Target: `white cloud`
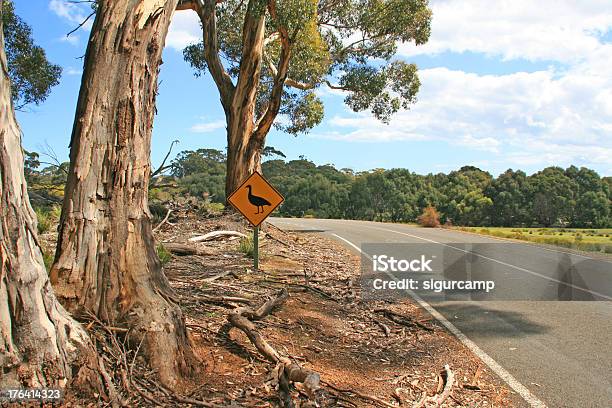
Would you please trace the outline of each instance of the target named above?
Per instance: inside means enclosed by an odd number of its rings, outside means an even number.
[[[211,121],[199,123],[194,125],[190,128],[190,131],[196,133],[210,133],[215,131],[219,129],[222,129],[226,127],[226,120],[214,120],[216,121]]]
[[[398,112],[389,125],[382,124],[367,113],[355,114],[347,110],[345,115],[332,117],[326,121],[329,131],[321,133],[315,130],[314,137],[342,140],[379,142],[405,140],[434,140],[474,150],[485,151],[509,166],[567,164],[595,165],[599,168],[609,162],[612,155],[612,106],[610,97],[612,93],[612,75],[602,72],[591,72],[590,67],[580,64],[561,74],[552,70],[529,73],[524,72],[502,75],[481,75],[443,68],[424,69],[420,73],[422,85],[417,104],[409,111]]]
[[[80,40],[80,37],[74,33],[69,36],[67,36],[65,35],[59,38],[60,41],[68,43],[75,46],[79,44]]]
[[[174,13],[166,40],[166,46],[170,47],[178,51],[182,51],[186,46],[201,41],[202,35],[202,31],[199,19],[196,13],[190,10],[186,10],[184,11],[178,11]]]
[[[525,0],[491,2],[482,0],[433,0],[432,5],[434,16],[431,41],[423,47],[401,45],[400,51],[405,55],[472,52],[503,59],[553,60],[559,63],[558,67],[534,72],[518,72],[501,75],[485,75],[440,67],[420,70],[422,86],[417,104],[410,110],[397,113],[387,127],[367,114],[355,114],[350,112],[327,120],[328,132],[314,132],[314,137],[356,141],[380,142],[402,140],[434,140],[458,147],[487,152],[485,161],[509,167],[560,165],[578,164],[608,170],[612,153],[612,76],[609,66],[612,59],[612,44],[602,42],[600,35],[612,29],[612,8],[609,1],[574,2],[545,0],[537,3]]]
[[[70,67],[66,67],[63,72],[67,75],[72,76],[78,76],[82,75],[83,72],[82,69],[69,66]]]
[[[436,54],[447,51],[460,53],[468,51],[497,56],[507,59],[550,60],[564,62],[577,61],[597,50],[600,46],[598,36],[612,28],[612,9],[609,0],[576,1],[572,0],[543,0],[535,2],[531,0],[501,0],[493,2],[489,0],[432,0],[430,4],[433,11],[432,34],[428,43],[418,47],[411,44],[400,45],[400,53],[405,55]]]
[[[75,27],[85,21],[92,11],[88,3],[78,4],[80,3],[71,3],[65,0],[50,0],[49,5],[49,9]],[[91,28],[93,22],[93,18],[91,18],[81,27],[87,30]]]

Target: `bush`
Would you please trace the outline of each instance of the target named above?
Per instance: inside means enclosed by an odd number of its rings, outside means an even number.
[[[59,221],[61,214],[61,208],[55,204],[52,208],[36,208],[35,211],[37,218],[38,225],[37,229],[39,234],[43,234],[49,232]]]
[[[240,242],[239,246],[239,250],[244,253],[247,257],[252,258],[254,257],[254,245],[253,240],[250,236],[241,239]]]
[[[439,214],[435,207],[431,206],[427,206],[429,207],[424,208],[423,212],[417,219],[418,224],[422,226],[431,228],[440,226]]]
[[[54,258],[53,254],[47,253],[49,252],[42,251],[43,259],[45,267],[48,273],[50,271],[54,260]]]
[[[157,254],[163,267],[165,265],[172,259],[172,256],[170,252],[165,248],[163,244],[160,243],[157,247]]]

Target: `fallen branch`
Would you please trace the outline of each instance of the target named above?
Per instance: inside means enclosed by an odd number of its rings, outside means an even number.
[[[253,323],[254,321],[262,319],[284,303],[288,297],[288,293],[286,289],[282,289],[276,296],[266,302],[256,310],[245,307],[241,307],[236,309],[229,314],[228,319],[231,324],[245,333],[251,342],[263,356],[271,362],[277,364],[279,387],[283,406],[288,407],[293,407],[293,403],[291,399],[288,386],[292,382],[303,383],[305,392],[311,399],[315,399],[315,394],[319,387],[320,378],[318,374],[294,363],[287,357],[283,356],[272,347],[259,332]]]
[[[233,237],[235,236],[244,238],[248,237],[246,235],[240,232],[236,231],[227,231],[221,230],[223,231],[213,231],[203,235],[190,238],[189,241],[192,242],[202,242],[217,239],[228,237]]]
[[[206,251],[189,245],[177,243],[163,243],[164,248],[170,252],[176,255],[182,256],[195,255],[210,255],[212,254]]]
[[[445,383],[444,388],[442,392],[438,397],[436,401],[437,406],[441,406],[443,402],[447,399],[451,392],[454,382],[454,374],[451,370],[448,364],[444,366],[444,368],[446,375]]]
[[[155,227],[154,227],[152,231],[154,232],[158,230],[161,226],[167,222],[172,211],[172,209],[168,209],[167,213],[164,219]]]
[[[208,278],[203,279],[202,282],[212,282],[218,279],[226,276],[231,274],[232,276],[237,277],[237,276],[234,270],[230,269],[228,270],[227,270],[215,275]]]
[[[434,331],[434,329],[425,325],[418,321],[408,316],[403,315],[390,310],[382,308],[383,309],[375,309],[374,312],[382,314],[390,320],[398,324],[406,326],[416,326],[424,330],[432,332]]]

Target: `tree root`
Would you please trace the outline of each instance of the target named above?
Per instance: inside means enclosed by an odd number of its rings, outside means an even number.
[[[290,383],[303,383],[304,390],[310,399],[316,399],[316,392],[319,388],[320,378],[318,374],[305,368],[301,367],[276,351],[265,339],[259,332],[253,323],[254,321],[262,319],[284,303],[288,297],[288,293],[286,289],[281,289],[276,296],[266,302],[256,310],[245,307],[241,307],[236,309],[229,314],[228,319],[231,325],[239,329],[245,333],[251,342],[264,357],[271,362],[277,364],[276,368],[279,387],[279,392],[281,401],[284,407],[293,407],[294,405],[290,395],[290,391],[289,387]]]

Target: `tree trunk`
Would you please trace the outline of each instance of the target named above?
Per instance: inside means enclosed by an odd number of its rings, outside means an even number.
[[[100,383],[97,373],[97,355],[85,331],[59,303],[53,292],[44,264],[36,232],[37,228],[35,215],[30,205],[24,173],[24,157],[21,145],[21,134],[13,111],[1,19],[0,19],[0,158],[0,358],[0,388],[17,387],[64,387],[68,384],[74,385],[76,381],[87,381],[91,392],[91,385],[100,390]],[[0,1],[0,17],[3,11]]]
[[[130,0],[126,1],[100,1],[89,41],[71,141],[69,177],[67,181],[55,262],[51,272],[51,280],[58,295],[66,307],[75,312],[90,311],[109,324],[127,326],[130,330],[130,339],[137,344],[141,339],[145,356],[167,386],[174,386],[181,375],[189,375],[194,369],[196,361],[180,309],[172,300],[172,290],[161,268],[155,249],[148,206],[148,186],[150,175],[150,148],[158,75],[164,43],[170,21],[178,0]]]
[[[264,147],[264,143],[259,143],[252,138],[253,132],[253,126],[248,124],[253,122],[246,122],[230,118],[227,132],[228,154],[227,160],[226,191],[226,198],[239,187],[245,179],[255,171],[261,172],[261,155]],[[248,126],[242,126],[246,123]]]

